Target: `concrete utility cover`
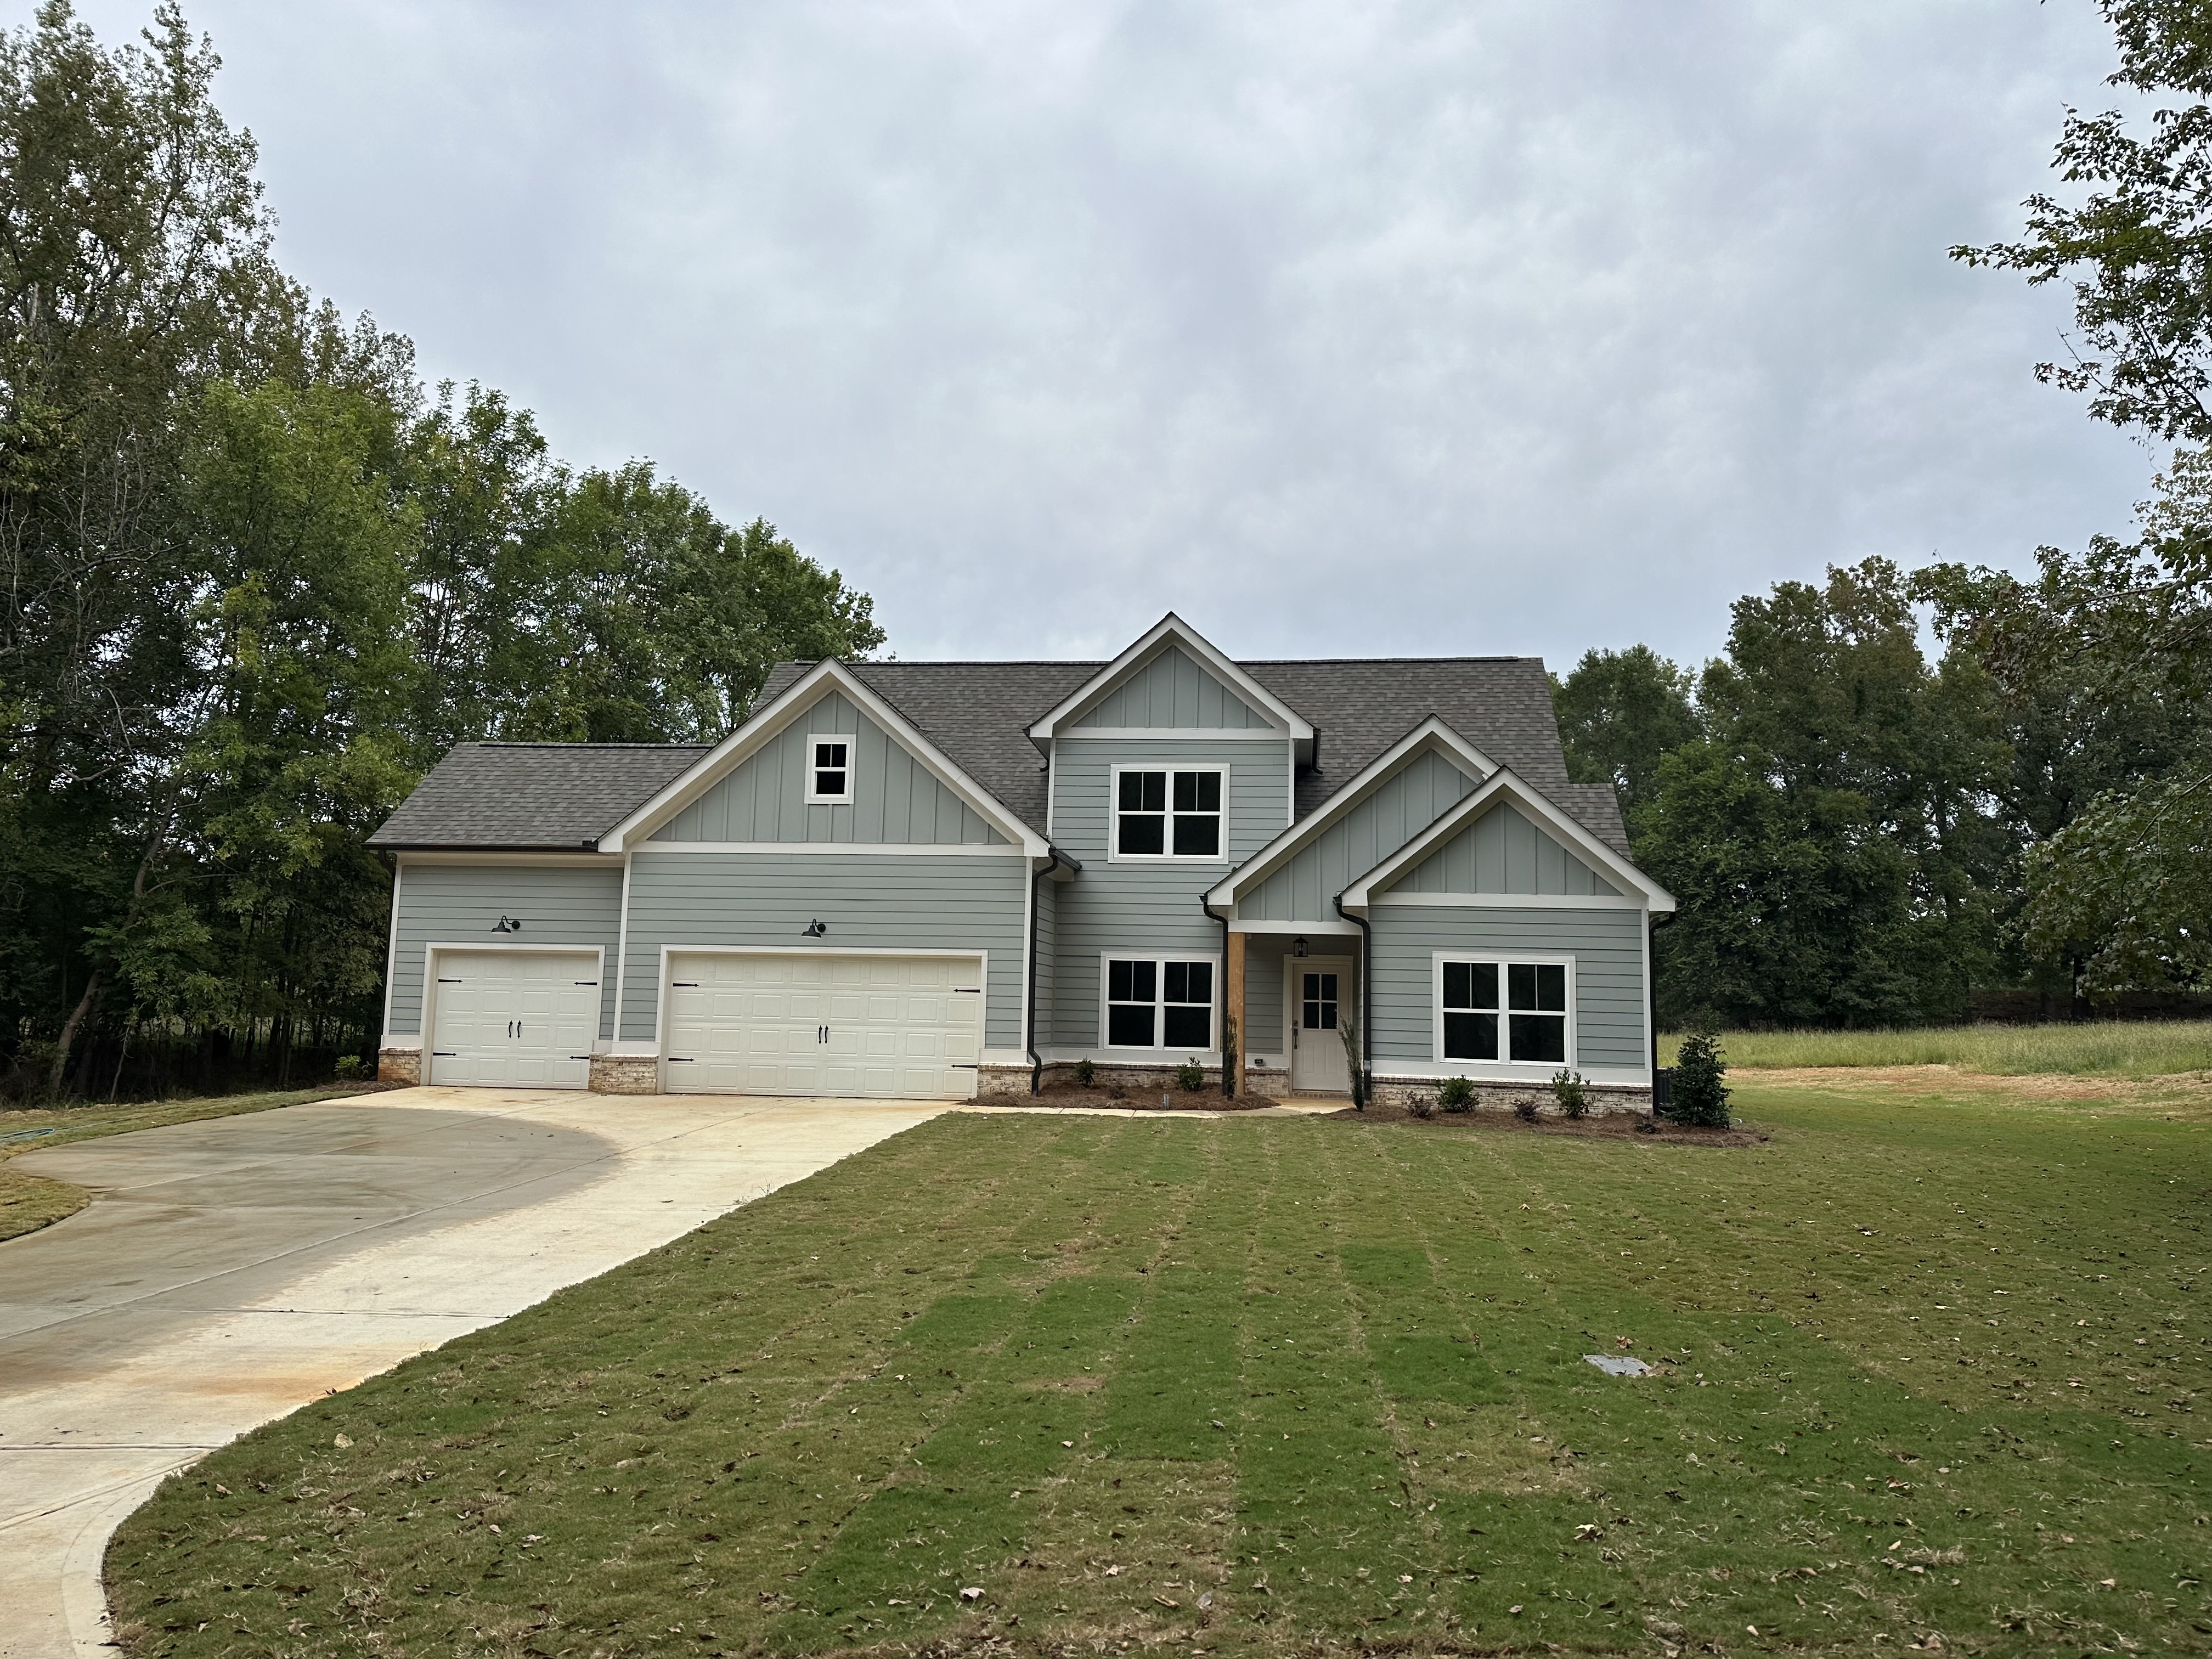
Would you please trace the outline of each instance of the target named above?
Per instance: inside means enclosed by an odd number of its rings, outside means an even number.
[[[629,1098],[550,1091],[426,1088],[158,1128],[21,1154],[19,1168],[95,1188],[95,1202],[56,1225],[0,1245],[0,1655],[8,1659],[70,1659],[109,1652],[100,1571],[107,1537],[167,1474],[256,1426],[681,1236],[708,1219],[942,1113],[945,1103],[690,1097]]]
[[[1619,1376],[1639,1376],[1650,1374],[1652,1368],[1641,1359],[1627,1356],[1604,1354],[1585,1354],[1583,1359],[1608,1375]]]

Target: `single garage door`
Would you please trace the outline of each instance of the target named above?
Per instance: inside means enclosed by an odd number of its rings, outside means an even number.
[[[590,1049],[597,1032],[601,1003],[597,954],[531,951],[441,951],[436,955],[430,1082],[440,1085],[583,1088],[588,1085]]]
[[[672,955],[666,1039],[666,1086],[672,1091],[909,1098],[968,1098],[975,1093],[982,1025],[981,963],[975,958],[772,952]]]

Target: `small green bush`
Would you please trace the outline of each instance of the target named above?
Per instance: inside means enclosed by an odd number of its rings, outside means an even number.
[[[1447,1113],[1461,1114],[1471,1111],[1475,1099],[1475,1087],[1468,1078],[1461,1076],[1446,1080],[1438,1091],[1437,1103]]]
[[[339,1081],[362,1081],[370,1076],[372,1068],[358,1054],[348,1054],[337,1058],[333,1069],[333,1075]]]
[[[1665,1115],[1683,1124],[1727,1128],[1730,1122],[1728,1102],[1730,1091],[1723,1083],[1727,1069],[1724,1053],[1717,1039],[1708,1033],[1694,1033],[1682,1040],[1674,1070],[1669,1104]]]
[[[1194,1059],[1177,1067],[1176,1075],[1178,1086],[1186,1092],[1194,1092],[1202,1090],[1206,1085],[1205,1069]]]
[[[1579,1073],[1570,1069],[1561,1069],[1552,1080],[1553,1091],[1565,1116],[1572,1120],[1581,1120],[1588,1115],[1587,1087]]]
[[[1524,1097],[1516,1102],[1513,1109],[1516,1116],[1525,1122],[1535,1122],[1539,1115],[1539,1103],[1532,1097]]]
[[[1092,1086],[1096,1075],[1096,1068],[1092,1060],[1084,1058],[1075,1063],[1073,1069],[1073,1080],[1079,1086],[1087,1088]]]
[[[1417,1119],[1425,1121],[1432,1119],[1436,1115],[1437,1103],[1432,1098],[1425,1095],[1416,1094],[1408,1097],[1407,1107],[1411,1115]]]

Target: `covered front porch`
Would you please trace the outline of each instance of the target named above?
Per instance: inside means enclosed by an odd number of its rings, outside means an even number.
[[[1224,984],[1225,1030],[1234,1031],[1238,1061],[1232,1084],[1233,1093],[1347,1095],[1352,1090],[1352,1059],[1346,1041],[1360,1029],[1363,940],[1358,927],[1351,921],[1278,923],[1232,921],[1228,939]]]

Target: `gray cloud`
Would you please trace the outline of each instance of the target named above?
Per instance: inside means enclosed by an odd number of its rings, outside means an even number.
[[[1115,650],[1170,605],[1242,654],[1536,651],[1565,664],[1587,646],[1645,641],[1684,659],[1715,649],[1735,595],[1870,553],[2021,564],[2036,545],[2124,527],[2152,458],[2027,374],[2066,320],[2065,296],[1949,264],[1948,246],[2011,233],[2069,101],[2101,105],[2112,46],[2088,0],[1861,0],[1848,7],[1632,0],[1400,6],[952,3],[744,7],[197,0],[191,14],[226,56],[222,103],[259,137],[287,264],[319,290],[414,336],[430,374],[485,380],[537,409],[562,453],[591,462],[648,454],[732,518],[762,514],[871,592],[902,655],[1077,654]],[[110,39],[138,24],[143,6],[91,0],[84,13]]]

